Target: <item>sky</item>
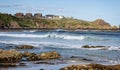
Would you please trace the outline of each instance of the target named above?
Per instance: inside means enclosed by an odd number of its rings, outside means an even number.
[[[1,13],[5,13],[14,14],[18,12],[29,13],[42,13],[44,15],[48,14],[61,15],[68,17],[73,17],[77,19],[80,19],[89,21],[93,21],[97,19],[104,19],[104,20],[112,25],[116,25],[116,26],[120,25],[120,0],[0,0],[0,11]]]

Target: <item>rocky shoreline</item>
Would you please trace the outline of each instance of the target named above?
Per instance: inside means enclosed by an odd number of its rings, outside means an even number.
[[[36,47],[29,45],[22,45],[18,46],[13,49],[6,50],[0,49],[0,67],[4,68],[9,67],[25,66],[27,65],[23,62],[25,61],[29,62],[31,61],[35,61],[35,64],[43,64],[54,65],[58,63],[65,63],[65,61],[63,60],[59,60],[63,57],[56,51],[44,52],[38,54],[29,52],[29,51],[20,52],[19,50],[22,50],[20,49],[25,50],[33,49]],[[92,64],[90,63],[91,64],[86,64],[70,65],[63,68],[58,69],[60,70],[118,70],[120,69],[120,65],[105,65],[93,63]],[[84,45],[86,46],[82,46],[82,48],[98,48],[96,47],[104,48],[104,46],[94,46]],[[81,59],[83,60],[90,61],[87,59]],[[70,57],[73,58],[77,58],[74,56]],[[57,59],[57,63],[56,61]],[[62,62],[59,62],[60,61]]]
[[[41,30],[55,30],[59,29],[71,31],[79,30],[88,31],[104,31],[102,32],[106,31],[110,31],[109,32],[113,31],[118,32],[120,31],[120,28],[112,29],[103,29],[89,28],[82,28],[74,29],[70,28],[72,29],[62,28],[3,28],[5,29],[0,29],[0,32],[5,32],[16,31],[20,31],[29,30],[27,31],[34,30],[38,31]]]
[[[60,54],[59,53],[55,51],[45,52],[38,54],[34,53],[26,52],[23,53],[18,51],[20,49],[33,49],[34,47],[30,45],[23,45],[21,46],[15,48],[17,49],[12,49],[6,50],[0,49],[0,67],[4,67],[9,66],[7,67],[11,66],[15,66],[19,65],[21,61],[31,61],[44,60],[57,59],[61,58]]]
[[[81,65],[72,65],[59,69],[60,70],[120,70],[120,65],[108,65],[94,64],[85,64]]]

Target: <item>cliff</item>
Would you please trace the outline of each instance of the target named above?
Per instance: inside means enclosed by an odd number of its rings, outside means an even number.
[[[21,17],[23,18],[18,17],[8,14],[1,14],[0,12],[0,28],[65,28],[69,29],[74,28],[93,28],[106,29],[111,28],[110,24],[106,22],[102,19],[98,19],[94,21],[90,22],[90,21],[81,20],[70,18],[55,19],[40,18],[26,17]]]

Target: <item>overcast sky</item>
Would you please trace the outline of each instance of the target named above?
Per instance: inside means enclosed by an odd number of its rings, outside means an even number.
[[[96,19],[103,19],[112,25],[120,25],[120,0],[0,0],[0,12],[3,13],[8,13],[13,14],[17,12],[20,12],[27,13],[25,12],[34,13],[32,14],[37,13],[43,13],[43,15],[47,14],[51,14],[60,15],[69,16],[79,19],[90,21],[94,21]]]

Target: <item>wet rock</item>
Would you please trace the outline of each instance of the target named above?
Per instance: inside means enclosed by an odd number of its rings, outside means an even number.
[[[60,70],[120,70],[120,65],[107,65],[109,66],[98,64],[87,64],[85,65],[72,65],[59,69]]]
[[[15,48],[18,49],[33,49],[34,47],[35,46],[27,45],[23,45]]]
[[[26,66],[26,63],[19,63],[19,66]]]
[[[0,63],[0,67],[6,67],[4,68],[9,67],[14,67],[18,66],[18,63]]]
[[[46,64],[51,65],[55,65],[55,63],[49,62],[37,62],[34,64]]]
[[[60,58],[60,54],[58,52],[54,51],[50,52],[45,52],[38,55],[37,54],[38,59],[42,60],[51,59],[56,59]]]
[[[36,54],[34,54],[32,55],[27,57],[27,60],[30,61],[34,61],[39,60]]]
[[[107,47],[105,46],[93,46],[85,45],[81,47],[84,48],[96,48],[107,49]]]
[[[23,58],[25,58],[25,60],[31,61],[38,60],[38,59],[35,53],[25,52],[22,54]]]
[[[24,57],[27,57],[27,60],[31,61],[40,60],[55,59],[56,59],[60,58],[60,54],[58,52],[54,51],[50,52],[44,52],[40,54],[36,54],[27,52],[24,53]]]
[[[90,48],[90,46],[89,45],[86,45],[82,46],[82,48]]]
[[[34,53],[31,53],[27,51],[23,53],[23,57],[30,57],[37,54]]]
[[[22,58],[22,54],[19,52],[15,50],[4,50],[0,49],[0,63],[4,63],[17,62],[21,60]]]

